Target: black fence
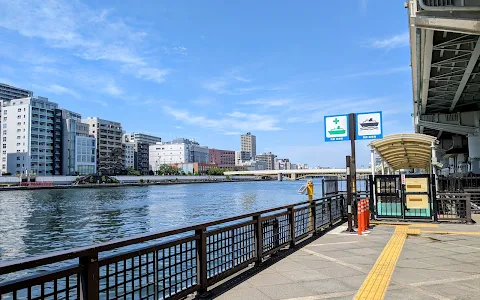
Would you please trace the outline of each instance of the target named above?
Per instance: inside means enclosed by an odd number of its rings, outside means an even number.
[[[202,293],[207,291],[208,287],[254,263],[259,264],[284,247],[294,246],[296,242],[316,232],[343,221],[346,216],[346,207],[343,195],[335,195],[307,202],[303,202],[179,229],[133,237],[92,246],[44,255],[16,261],[0,263],[0,278],[8,278],[0,284],[0,300],[11,299],[96,299],[179,299],[195,292]]]
[[[437,221],[452,221],[468,223],[472,223],[471,214],[471,195],[468,193],[443,193],[440,192],[436,194],[436,204],[434,210],[436,211]]]
[[[445,192],[463,192],[467,189],[473,189],[480,190],[480,176],[470,175],[472,176],[464,176],[460,177],[452,176],[447,177],[443,176],[438,176],[437,181],[438,179],[438,191]]]

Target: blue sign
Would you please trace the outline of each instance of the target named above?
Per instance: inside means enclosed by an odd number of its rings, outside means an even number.
[[[348,115],[344,114],[346,115],[324,116],[325,139],[326,142],[340,141],[349,140],[349,128]]]
[[[382,139],[383,135],[382,112],[381,111],[377,112],[357,113],[356,115],[356,140]]]

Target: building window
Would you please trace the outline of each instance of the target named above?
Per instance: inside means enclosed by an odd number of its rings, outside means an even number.
[[[4,116],[3,121],[7,121],[7,117],[5,117]]]
[[[20,156],[18,156],[16,157],[18,161],[20,160]]]
[[[17,108],[19,109],[16,111],[21,112],[22,111],[21,108]]]
[[[7,110],[3,110],[5,111],[2,113],[7,114]]]
[[[6,137],[3,137],[2,141],[5,142],[6,142]]]

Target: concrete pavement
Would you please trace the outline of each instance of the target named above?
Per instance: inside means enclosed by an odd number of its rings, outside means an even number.
[[[341,226],[310,242],[287,251],[288,255],[279,254],[274,263],[266,263],[261,269],[252,269],[230,281],[214,288],[212,298],[221,299],[278,299],[301,300],[336,299],[480,299],[480,226],[470,225],[441,224],[437,227],[431,224],[426,225],[398,226],[389,226],[379,225],[372,229],[368,235],[361,236],[342,233],[345,227]],[[461,234],[446,234],[446,232],[460,232]],[[400,234],[394,242],[392,236]]]

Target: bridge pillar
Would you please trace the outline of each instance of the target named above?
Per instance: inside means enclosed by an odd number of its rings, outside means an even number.
[[[283,181],[283,175],[284,174],[280,173],[278,175],[278,181]]]
[[[291,180],[296,180],[297,179],[297,175],[298,174],[294,173],[292,174],[291,175]]]

